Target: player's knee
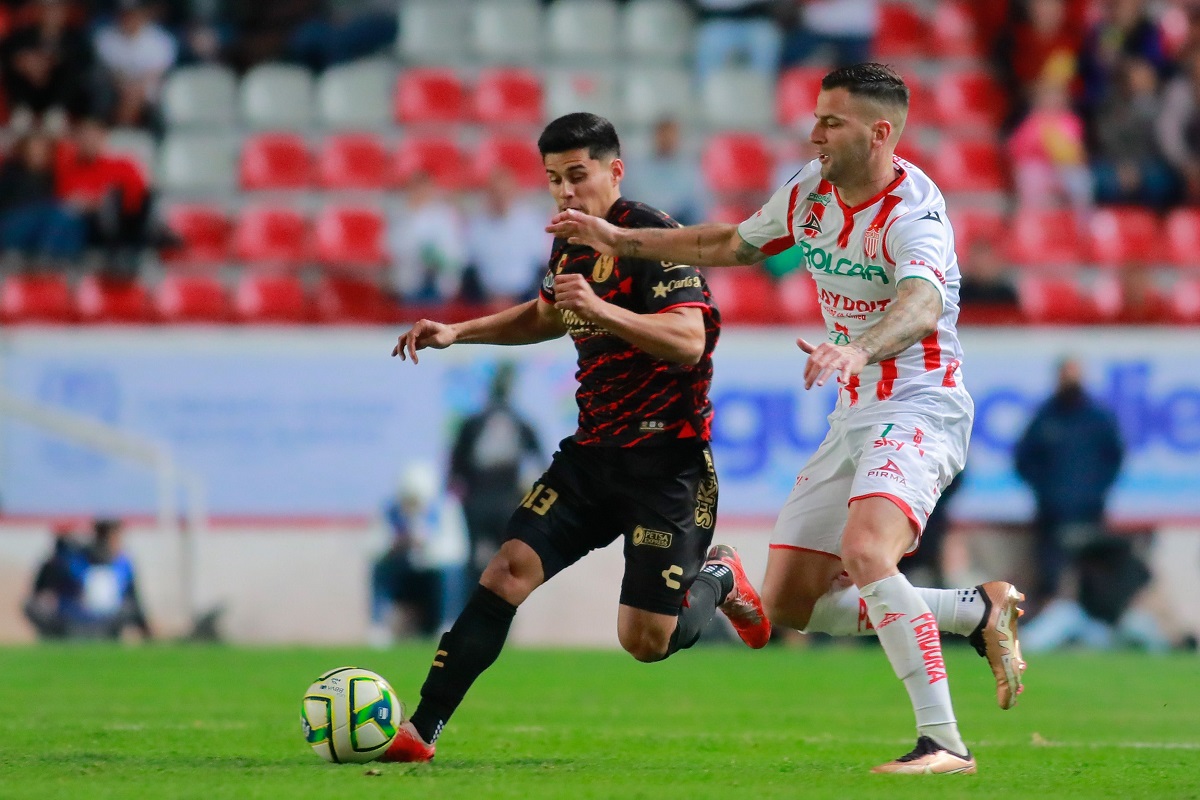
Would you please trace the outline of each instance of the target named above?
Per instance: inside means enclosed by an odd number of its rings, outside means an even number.
[[[891,553],[876,545],[873,537],[866,536],[843,539],[842,561],[847,572],[856,585],[861,586],[878,580],[894,571],[897,564]]]
[[[670,633],[665,633],[657,628],[636,627],[619,631],[619,638],[622,648],[640,662],[647,663],[659,661],[666,657],[670,641]]]
[[[532,549],[521,543],[507,542],[490,561],[482,574],[480,582],[483,586],[513,605],[520,605],[541,582],[542,570],[540,560]]]
[[[774,592],[768,593],[764,590],[762,597],[766,614],[774,626],[802,630],[807,626],[816,598],[810,598],[795,592],[789,593]]]

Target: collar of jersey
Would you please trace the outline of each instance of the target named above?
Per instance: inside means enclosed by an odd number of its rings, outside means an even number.
[[[895,179],[874,196],[863,202],[853,207],[847,206],[841,198],[836,186],[833,187],[834,196],[844,214],[851,216],[873,205],[878,202],[885,196],[892,192],[907,176],[906,172],[902,167],[896,166],[899,173]]]

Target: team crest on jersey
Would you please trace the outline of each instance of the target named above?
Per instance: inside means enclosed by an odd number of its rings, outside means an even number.
[[[805,231],[807,236],[815,236],[821,233],[822,229],[820,223],[820,218],[814,212],[810,211],[809,215],[806,221],[800,228]]]
[[[614,258],[610,255],[602,255],[597,260],[593,268],[592,275],[593,282],[601,283],[607,280],[612,274],[614,267]]]
[[[561,273],[564,267],[568,257],[564,254],[560,258],[554,270],[555,274]]]
[[[864,233],[864,251],[867,257],[873,259],[877,257],[879,249],[881,237],[881,233],[879,227],[871,226]]]

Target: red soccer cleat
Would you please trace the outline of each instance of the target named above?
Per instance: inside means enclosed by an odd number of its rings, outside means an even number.
[[[428,762],[434,758],[436,746],[427,744],[423,741],[410,722],[405,722],[400,727],[388,748],[377,760],[381,762],[403,763]]]
[[[719,563],[729,567],[734,576],[734,587],[719,607],[730,621],[741,639],[751,648],[760,649],[768,643],[771,633],[771,625],[765,613],[761,598],[747,577],[739,557],[735,549],[727,545],[719,545],[712,546],[708,553],[706,564]]]

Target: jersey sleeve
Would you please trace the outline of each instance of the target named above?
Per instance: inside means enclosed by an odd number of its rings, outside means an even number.
[[[554,289],[554,277],[556,273],[556,266],[562,256],[562,240],[555,239],[552,247],[550,257],[539,288],[539,296],[542,301],[553,304],[555,300]]]
[[[652,261],[640,260],[635,286],[646,311],[650,313],[658,313],[675,307],[686,306],[708,306],[699,270],[695,266],[662,261]]]
[[[742,239],[768,255],[774,255],[795,245],[795,240],[792,223],[792,217],[799,199],[801,182],[808,176],[812,168],[809,164],[774,193],[768,201],[753,215],[738,225],[738,232]]]
[[[904,279],[913,277],[925,279],[936,287],[944,306],[946,299],[946,273],[952,260],[950,256],[950,236],[946,226],[944,207],[933,209],[918,209],[897,219],[889,228],[885,236],[885,252],[895,264],[895,278],[897,283]]]

